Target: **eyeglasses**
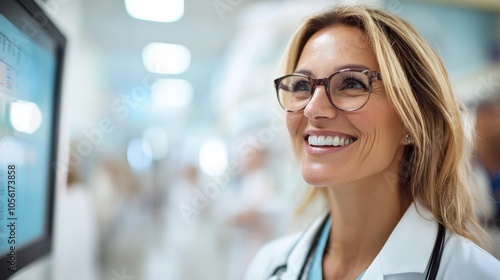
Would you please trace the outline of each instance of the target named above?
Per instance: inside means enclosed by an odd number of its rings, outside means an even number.
[[[297,112],[303,110],[307,105],[311,99],[317,86],[324,85],[326,90],[329,101],[336,108],[343,111],[356,111],[363,107],[367,102],[372,91],[372,84],[373,80],[381,80],[381,75],[376,71],[365,69],[342,69],[325,78],[315,79],[303,74],[290,74],[274,80],[278,100],[282,108],[289,112]]]

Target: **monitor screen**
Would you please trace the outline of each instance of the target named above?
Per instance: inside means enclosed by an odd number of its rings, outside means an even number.
[[[55,169],[51,167],[56,160],[62,56],[64,48],[64,39],[47,17],[32,0],[2,0],[0,6],[0,258],[0,275],[7,277],[27,264],[50,252],[52,237],[52,219],[55,188]]]

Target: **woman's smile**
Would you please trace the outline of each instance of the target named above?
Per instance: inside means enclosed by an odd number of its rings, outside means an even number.
[[[358,139],[351,135],[340,132],[328,130],[307,130],[304,136],[305,148],[307,153],[320,155],[325,154],[334,153],[342,151],[351,146]]]

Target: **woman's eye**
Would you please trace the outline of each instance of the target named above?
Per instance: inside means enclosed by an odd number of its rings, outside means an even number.
[[[292,86],[292,91],[296,92],[300,92],[305,91],[309,92],[311,89],[310,83],[307,81],[296,81]]]
[[[366,90],[367,88],[367,86],[362,82],[356,79],[353,79],[352,78],[344,80],[342,88],[344,90],[356,89],[357,90],[361,89]]]

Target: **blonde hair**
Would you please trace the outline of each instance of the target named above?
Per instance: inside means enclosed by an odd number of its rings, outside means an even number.
[[[467,186],[468,163],[467,142],[460,114],[460,106],[455,96],[446,70],[440,58],[414,28],[402,19],[384,11],[360,6],[346,6],[334,8],[312,16],[305,20],[295,33],[288,46],[283,60],[284,74],[292,73],[295,69],[301,53],[307,41],[319,30],[333,25],[340,24],[356,27],[363,31],[377,58],[387,96],[406,129],[414,140],[413,146],[406,146],[401,165],[401,182],[404,189],[411,197],[432,212],[436,220],[451,231],[467,238],[482,246],[484,233],[478,223],[473,211],[471,195]],[[316,194],[325,190],[311,187],[302,204],[302,210],[312,201]]]

